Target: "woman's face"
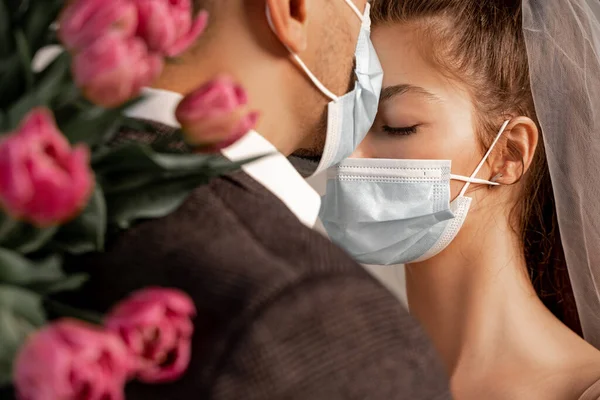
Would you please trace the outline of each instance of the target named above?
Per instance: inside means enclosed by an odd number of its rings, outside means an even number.
[[[352,157],[361,158],[428,159],[452,160],[452,174],[470,176],[484,155],[479,140],[474,129],[473,108],[469,93],[458,83],[451,81],[422,56],[432,49],[419,38],[416,29],[410,25],[394,25],[373,27],[372,40],[379,56],[384,72],[383,89],[378,112],[374,125],[366,138]],[[464,184],[460,182],[452,182],[453,199],[457,195]],[[491,178],[482,171],[478,177],[485,179]]]

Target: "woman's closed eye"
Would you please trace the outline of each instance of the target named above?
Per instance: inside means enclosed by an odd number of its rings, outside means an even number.
[[[393,127],[386,125],[385,124],[382,128],[383,132],[391,136],[409,136],[417,133],[417,129],[420,125],[415,125],[407,127]]]

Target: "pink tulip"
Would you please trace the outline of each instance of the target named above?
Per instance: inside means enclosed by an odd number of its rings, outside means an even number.
[[[223,132],[229,131],[230,134],[229,138],[214,144],[206,144],[196,148],[196,152],[209,153],[216,153],[232,145],[246,135],[249,131],[255,127],[260,114],[257,112],[251,112],[242,116],[241,116],[237,124],[232,126],[230,130],[224,130]],[[214,125],[207,125],[202,129],[206,132],[207,131],[218,132],[218,128],[222,125],[216,120]]]
[[[226,147],[239,139],[256,126],[259,114],[247,111],[248,98],[244,89],[227,76],[219,76],[188,95],[181,101],[176,111],[176,116],[186,134],[186,140],[193,145],[205,145],[204,151],[213,151]]]
[[[142,87],[149,85],[162,72],[163,62],[159,56],[148,53],[144,44],[140,39],[134,38],[124,39],[118,35],[107,35],[97,40],[93,45],[75,55],[73,65],[73,75],[78,86],[82,88],[84,95],[91,101],[97,104],[108,108],[117,106],[131,98],[138,95]]]
[[[139,22],[137,35],[144,39],[150,51],[156,52],[169,57],[177,56],[189,48],[193,43],[203,32],[207,26],[208,14],[205,10],[201,12],[192,20],[193,9],[191,0],[134,0],[138,8],[138,16]]]
[[[138,27],[137,10],[132,0],[76,0],[66,7],[60,18],[58,36],[68,50],[81,50],[91,45],[98,39],[108,34],[118,34],[125,38],[132,37]]]
[[[149,288],[135,293],[129,298],[117,305],[107,317],[105,326],[110,330],[120,335],[134,356],[138,358],[137,377],[142,381],[148,383],[158,383],[172,381],[180,378],[189,365],[193,327],[191,319],[195,314],[195,308],[193,303],[187,295],[177,290],[158,288]]]
[[[0,204],[5,211],[17,219],[23,219],[39,226],[45,226],[64,222],[75,216],[85,205],[92,191],[94,184],[93,174],[89,165],[89,150],[82,145],[71,148],[68,142],[58,129],[49,110],[42,108],[36,108],[29,113],[16,131],[0,142]]]
[[[14,369],[14,382],[18,398],[24,400],[46,400],[50,399],[73,400],[89,400],[93,399],[118,400],[124,399],[123,389],[127,379],[131,376],[133,361],[130,354],[118,336],[74,320],[61,320],[44,328],[31,336],[26,342],[16,359]]]

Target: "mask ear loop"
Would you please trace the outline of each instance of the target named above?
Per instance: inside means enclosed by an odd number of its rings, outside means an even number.
[[[297,54],[290,49],[286,44],[282,43],[288,52],[289,52],[296,63],[303,71],[317,88],[327,97],[332,101],[337,102],[340,98],[325,87],[322,83],[312,72]],[[362,22],[364,20],[363,16],[355,4],[350,0],[344,0],[350,7]],[[266,16],[269,26],[274,33],[275,30],[270,11],[268,4],[266,4]],[[367,7],[371,6],[368,3]]]
[[[471,183],[472,182],[477,183],[472,181],[478,174],[490,155],[506,128],[510,122],[510,120],[505,121],[496,137],[483,158],[469,179],[471,180],[466,183],[460,193],[458,197],[463,197],[468,189]],[[490,184],[486,180],[485,183]]]
[[[493,178],[491,181],[477,178],[471,178],[458,175],[451,174],[451,180],[461,181],[464,182],[478,184],[483,184],[493,186],[499,186],[500,184],[496,182],[494,182]]]
[[[357,6],[354,4],[352,0],[344,0],[350,7],[362,22],[363,20],[363,13],[361,13]],[[371,6],[369,5],[371,4],[367,3],[367,7]]]

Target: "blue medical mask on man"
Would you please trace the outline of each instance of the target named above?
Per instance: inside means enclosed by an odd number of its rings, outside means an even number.
[[[320,91],[331,100],[328,106],[327,133],[323,154],[314,174],[321,172],[349,157],[362,141],[373,124],[377,112],[383,77],[383,71],[380,63],[370,38],[370,4],[367,3],[364,15],[351,0],[344,0],[362,22],[355,54],[356,65],[355,72],[357,78],[354,89],[350,92],[340,97],[329,91],[310,70],[298,55],[288,49],[294,61]],[[269,10],[267,5],[267,17],[272,30],[273,28]]]
[[[327,191],[323,199],[320,218],[331,240],[344,249],[360,263],[377,265],[390,265],[424,261],[440,253],[453,241],[466,219],[472,200],[466,193],[471,184],[499,185],[494,182],[476,178],[509,123],[506,121],[486,154],[470,177],[451,174],[451,160],[349,159],[328,171]],[[451,201],[450,180],[462,181],[466,183],[457,198]]]

